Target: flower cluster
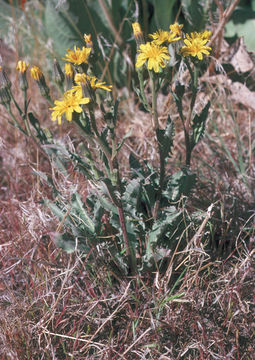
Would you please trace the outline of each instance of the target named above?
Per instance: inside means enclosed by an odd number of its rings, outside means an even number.
[[[89,35],[84,34],[84,40],[87,45],[81,48],[74,46],[74,50],[68,49],[64,59],[66,62],[64,66],[64,73],[56,59],[54,61],[54,71],[56,81],[61,87],[66,80],[64,93],[62,99],[54,101],[54,106],[49,109],[52,111],[52,120],[61,124],[63,115],[68,121],[71,121],[75,113],[80,114],[83,110],[83,106],[93,102],[95,99],[93,92],[99,89],[107,91],[111,91],[112,87],[104,82],[99,81],[96,77],[87,75],[83,70],[88,68],[90,54],[93,54],[93,44],[90,33]],[[31,76],[38,85],[41,93],[44,96],[53,104],[49,94],[49,89],[47,85],[42,70],[37,66],[32,66],[30,69]],[[16,68],[19,73],[21,90],[27,90],[26,72],[29,66],[25,61],[19,60]],[[6,72],[0,70],[0,82],[2,77],[2,81],[8,82],[4,77]],[[90,91],[86,91],[86,86],[89,87]],[[87,65],[84,69],[83,65]]]
[[[58,124],[61,124],[62,117],[64,114],[68,121],[71,121],[74,112],[81,113],[83,109],[81,105],[86,105],[94,101],[94,95],[90,92],[100,89],[111,91],[111,86],[99,81],[95,76],[90,76],[83,72],[81,73],[76,70],[80,70],[79,66],[85,64],[89,64],[89,56],[93,49],[93,43],[91,40],[91,35],[86,35],[85,33],[84,37],[87,47],[82,47],[82,49],[75,46],[73,51],[68,49],[64,59],[62,60],[68,61],[65,65],[64,69],[67,82],[67,88],[61,100],[54,100],[54,107],[50,108],[52,112],[52,120],[54,121],[58,120]]]
[[[161,71],[161,69],[165,67],[170,58],[168,46],[169,44],[183,41],[185,45],[180,48],[180,55],[185,57],[189,56],[196,57],[200,60],[202,60],[204,55],[210,55],[211,48],[207,44],[211,36],[211,32],[207,30],[201,33],[195,32],[185,35],[183,40],[182,25],[175,23],[169,26],[169,31],[165,31],[160,29],[149,36],[152,40],[146,43],[140,40],[144,38],[139,24],[134,22],[133,27],[133,31],[137,44],[138,52],[136,62],[136,68],[142,68],[145,64],[149,70],[152,70],[157,73]]]

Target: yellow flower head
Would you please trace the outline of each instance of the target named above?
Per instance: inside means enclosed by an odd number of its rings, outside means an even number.
[[[35,66],[33,66],[30,70],[31,75],[33,79],[39,82],[43,77],[43,74],[39,67]]]
[[[158,45],[161,45],[166,42],[169,43],[177,41],[181,39],[181,37],[176,37],[176,35],[177,34],[173,33],[159,29],[158,31],[152,34],[149,34],[149,35],[153,40],[152,42]]]
[[[133,32],[137,45],[137,47],[138,49],[141,44],[144,44],[144,39],[142,31],[139,23],[138,22],[134,22],[132,25]]]
[[[88,48],[89,47],[93,47],[93,43],[91,39],[91,34],[84,34],[84,40]]]
[[[88,63],[88,58],[90,54],[91,50],[91,48],[83,47],[81,49],[75,46],[74,49],[74,51],[69,49],[67,49],[67,53],[65,58],[62,59],[76,65],[80,65],[83,63]]]
[[[29,66],[30,65],[25,63],[27,62],[23,61],[19,60],[21,61],[18,61],[16,68],[16,70],[20,72],[22,74],[24,74],[28,68]]]
[[[212,35],[212,32],[208,30],[205,30],[201,35],[201,36],[204,40],[208,40],[209,41]]]
[[[132,26],[133,32],[135,37],[137,37],[144,34],[142,34],[142,33],[140,24],[138,22],[134,22],[133,24],[132,22]]]
[[[181,36],[182,32],[181,30],[183,27],[183,25],[179,25],[178,23],[175,23],[169,26],[169,28],[171,33],[174,34],[176,35],[174,36]]]
[[[164,68],[166,65],[166,60],[167,62],[170,58],[167,47],[156,45],[158,44],[148,42],[145,44],[141,44],[139,50],[137,57],[136,67],[139,68],[143,66],[146,61],[147,61],[147,66],[149,70],[154,70],[154,72],[159,72],[159,67]]]
[[[7,74],[2,66],[0,66],[0,88],[6,88],[10,89],[11,87],[11,81],[9,79]]]
[[[55,100],[54,103],[56,106],[52,108],[49,109],[52,110],[52,120],[54,121],[58,120],[58,124],[60,125],[62,116],[65,114],[67,120],[71,122],[72,118],[73,112],[81,113],[82,109],[80,105],[84,105],[89,103],[90,99],[88,98],[83,98],[81,93],[73,92],[69,91],[65,93],[64,92],[64,96],[62,100]]]
[[[93,90],[99,89],[100,88],[107,91],[111,91],[112,90],[112,86],[110,85],[105,85],[105,82],[99,82],[97,78],[94,76],[92,76],[92,77],[83,73],[81,75],[80,73],[75,75],[75,81],[78,85],[85,84],[86,84],[87,81],[89,81],[90,85]]]
[[[211,48],[212,47],[206,46],[206,45],[209,39],[208,38],[204,38],[204,33],[199,33],[195,32],[190,34],[192,35],[186,34],[186,39],[184,39],[185,46],[184,46],[180,49],[181,53],[184,57],[189,56],[197,57],[200,60],[204,59],[203,58],[203,54],[208,55],[210,54]]]
[[[74,74],[74,71],[72,66],[71,63],[65,63],[64,70],[66,76],[72,78]]]

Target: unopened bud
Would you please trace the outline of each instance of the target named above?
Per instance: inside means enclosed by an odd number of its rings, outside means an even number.
[[[55,78],[55,82],[60,85],[62,85],[64,83],[65,77],[63,72],[58,61],[56,60],[58,59],[54,59],[54,66],[53,64]]]
[[[96,100],[95,97],[95,95],[90,82],[89,77],[85,74],[76,74],[75,77],[75,82],[80,84],[82,89],[82,92],[84,97],[88,97],[92,102]]]
[[[84,40],[86,44],[86,47],[89,48],[93,49],[93,43],[91,39],[91,34],[84,34]]]
[[[141,44],[144,44],[145,43],[142,31],[139,23],[136,22],[132,24],[133,32],[137,45],[137,48],[139,48]]]
[[[25,61],[21,61],[20,59],[17,64],[16,69],[19,73],[19,82],[21,90],[27,90],[28,86],[27,80],[26,77],[26,72],[29,66],[29,64],[26,64]]]
[[[0,104],[4,105],[5,106],[9,105],[11,101],[11,97],[9,91],[9,89],[5,87],[6,88],[0,88]]]
[[[5,71],[2,67],[1,65],[0,67],[0,86],[1,88],[5,88],[10,89],[11,87],[11,82],[8,77],[6,72]]]
[[[47,98],[49,95],[49,89],[47,85],[43,74],[39,67],[35,66],[33,66],[30,70],[31,75],[33,79],[37,82],[39,89],[42,95],[43,96]]]
[[[70,64],[72,63],[66,63],[64,67],[65,76],[66,82],[66,90],[70,90],[72,88],[74,81],[74,70],[72,65]]]

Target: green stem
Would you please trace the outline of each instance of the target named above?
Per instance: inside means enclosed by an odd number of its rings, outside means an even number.
[[[98,143],[106,157],[109,163],[110,169],[112,173],[113,168],[112,167],[112,155],[111,153],[104,142],[102,140],[98,131],[94,114],[93,109],[89,108],[89,111],[91,123],[92,129],[93,129],[96,136],[95,139],[97,143]]]
[[[98,131],[94,114],[92,107],[89,111],[91,123],[92,128],[95,134],[95,140],[101,148],[107,159],[110,167],[111,179],[110,184],[105,183],[109,192],[110,197],[114,205],[117,207],[119,216],[120,224],[122,231],[125,248],[126,248],[129,267],[132,275],[135,275],[137,272],[136,258],[127,234],[126,224],[123,206],[121,198],[121,186],[120,175],[117,161],[116,157],[112,154],[102,140]],[[120,199],[116,197],[115,192],[115,188],[120,195]],[[114,177],[117,177],[116,181],[112,181]]]
[[[141,96],[143,103],[144,106],[147,111],[149,111],[149,105],[146,97],[144,88],[144,84],[143,69],[138,69],[137,73],[138,73],[139,84],[140,88]]]
[[[11,89],[9,92],[12,99],[16,107],[19,112],[20,116],[24,115],[23,114],[23,113],[20,107],[16,101],[13,95]]]
[[[27,89],[24,89],[23,94],[24,92],[24,113],[22,114],[22,118],[24,122],[26,129],[27,132],[29,136],[33,137],[29,123],[27,119],[27,111],[28,107],[27,96]],[[38,142],[34,139],[36,143]]]
[[[157,79],[154,73],[155,72],[150,72],[150,74],[152,81],[152,118],[153,126],[155,133],[157,141],[158,150],[160,162],[160,169],[159,184],[159,188],[156,201],[154,206],[153,213],[153,217],[155,220],[157,219],[159,207],[162,195],[163,186],[165,174],[165,159],[162,152],[162,146],[160,142],[160,137],[159,135],[160,131],[158,119],[157,106],[157,96],[156,85]]]
[[[14,123],[12,125],[20,130],[24,135],[28,136],[28,134],[21,126],[15,117],[11,110],[11,108],[9,104],[6,107],[6,108]]]
[[[157,99],[156,84],[156,80],[157,80],[155,75],[153,71],[152,72],[151,70],[150,75],[152,82],[152,115],[153,127],[154,131],[157,131],[159,128],[158,118],[157,107]]]
[[[198,91],[198,69],[196,65],[194,63],[194,67],[193,72],[190,65],[188,61],[186,63],[191,76],[192,84],[192,98],[191,100],[189,112],[186,120],[184,126],[185,141],[186,153],[186,166],[190,167],[191,158],[191,154],[192,150],[190,148],[190,134],[189,136],[190,131],[190,127],[192,116],[193,111]]]
[[[131,275],[133,275],[137,274],[137,270],[136,257],[132,247],[129,240],[126,228],[126,224],[122,202],[120,202],[120,206],[118,206],[118,211],[121,229],[122,229],[124,243],[126,248],[128,260],[129,267],[131,271]]]

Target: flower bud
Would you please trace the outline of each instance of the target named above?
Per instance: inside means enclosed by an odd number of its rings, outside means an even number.
[[[86,47],[89,48],[93,49],[93,43],[91,39],[91,34],[84,34],[84,40],[86,44]]]
[[[140,45],[145,43],[142,31],[141,32],[141,28],[139,23],[136,22],[132,24],[133,32],[137,45],[138,50],[140,46]]]
[[[11,82],[8,77],[5,71],[2,67],[1,65],[0,68],[0,86],[1,88],[5,88],[10,89],[11,87]]]
[[[86,97],[87,97],[93,101],[91,102],[95,102],[95,95],[91,85],[89,77],[85,74],[76,74],[75,77],[75,81],[76,83],[80,83],[82,90],[83,96]]]
[[[37,82],[39,89],[42,95],[43,96],[47,98],[49,97],[49,89],[47,85],[43,74],[39,67],[35,66],[33,66],[30,70],[31,75],[33,79]]]
[[[11,101],[11,97],[9,91],[9,89],[5,87],[6,88],[1,87],[3,88],[0,88],[0,104],[4,105],[5,106],[9,105]]]
[[[28,85],[26,76],[26,72],[29,66],[29,64],[26,64],[25,61],[21,61],[20,59],[17,64],[16,69],[19,73],[19,82],[21,90],[25,91],[26,89],[27,91]]]
[[[55,82],[60,85],[63,85],[65,78],[64,74],[57,59],[54,59],[54,64],[53,66],[55,78]]]
[[[66,90],[70,90],[72,88],[74,80],[74,70],[72,65],[70,64],[72,63],[66,63],[64,67],[65,76],[66,82]]]

